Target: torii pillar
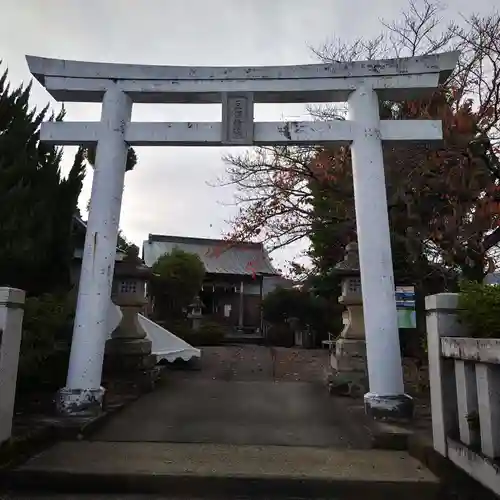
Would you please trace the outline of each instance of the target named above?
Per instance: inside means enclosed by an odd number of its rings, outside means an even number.
[[[452,71],[458,59],[457,51],[427,56],[377,61],[276,67],[179,67],[97,63],[27,57],[31,72],[57,101],[103,102],[100,123],[49,122],[42,124],[40,136],[43,141],[58,145],[98,145],[67,385],[59,392],[59,407],[62,412],[75,415],[100,408],[103,394],[100,384],[106,333],[106,320],[110,297],[127,151],[128,146],[194,146],[311,145],[351,144],[356,213],[370,392],[365,395],[366,412],[375,417],[409,417],[412,413],[412,400],[404,392],[396,308],[382,147],[382,141],[442,140],[442,122],[434,120],[379,120],[379,99],[394,101],[430,96]],[[254,103],[292,102],[347,102],[349,112],[348,121],[254,123],[253,113]],[[222,123],[135,123],[130,121],[132,102],[147,103],[222,103]]]
[[[374,417],[412,418],[413,412],[413,403],[411,397],[405,394],[404,388],[397,315],[386,189],[382,145],[380,134],[379,102],[377,94],[368,84],[358,88],[348,98],[348,119],[356,123],[351,149],[357,232],[366,339],[367,361],[369,385],[370,391],[364,397],[366,412]]]

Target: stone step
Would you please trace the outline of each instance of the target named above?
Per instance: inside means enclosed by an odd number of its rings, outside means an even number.
[[[36,456],[4,477],[4,487],[41,492],[64,493],[164,494],[170,497],[213,498],[255,497],[357,499],[365,495],[372,500],[392,498],[410,500],[439,498],[440,485],[438,479],[405,452],[381,450],[339,450],[324,448],[277,446],[241,446],[210,444],[99,442],[62,442]]]
[[[232,333],[230,334],[226,334],[223,340],[223,343],[228,345],[235,344],[246,344],[259,345],[265,343],[265,337],[259,334]]]

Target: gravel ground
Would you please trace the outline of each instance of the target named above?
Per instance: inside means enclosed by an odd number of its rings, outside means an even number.
[[[325,375],[328,365],[328,350],[324,349],[311,349],[311,350],[292,348],[271,348],[275,353],[275,360],[274,364],[275,370],[274,378],[278,380],[289,381],[316,382],[323,383],[325,379]]]
[[[202,347],[201,370],[196,372],[178,372],[181,377],[221,380],[250,381],[284,381],[313,382],[323,383],[328,360],[328,351],[319,349],[308,350],[293,348],[269,347],[254,345],[225,345],[227,346],[207,347]]]

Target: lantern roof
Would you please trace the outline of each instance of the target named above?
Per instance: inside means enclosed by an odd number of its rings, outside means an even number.
[[[335,275],[348,276],[360,276],[360,266],[359,261],[358,246],[356,242],[351,242],[346,246],[345,251],[344,259],[335,265],[331,273]]]

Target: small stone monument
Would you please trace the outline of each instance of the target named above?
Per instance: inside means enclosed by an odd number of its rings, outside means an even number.
[[[189,311],[187,317],[191,322],[191,324],[193,331],[198,331],[200,328],[203,315],[202,310],[203,304],[199,296],[197,295],[194,300],[189,306]]]
[[[124,374],[129,375],[146,370],[150,370],[156,365],[156,357],[151,354],[152,345],[138,319],[138,314],[142,313],[147,303],[147,299],[145,295],[145,287],[152,274],[150,269],[143,265],[138,257],[138,250],[129,255],[121,262],[116,263],[112,296],[112,301],[121,308],[123,318],[106,343],[104,369],[107,374]]]
[[[340,394],[356,396],[364,394],[367,389],[367,377],[366,348],[360,273],[359,264],[358,248],[357,243],[352,242],[347,245],[344,259],[335,266],[333,273],[341,277],[341,295],[338,300],[347,309],[342,313],[344,327],[330,354],[330,362],[333,373],[329,381],[330,392]]]

